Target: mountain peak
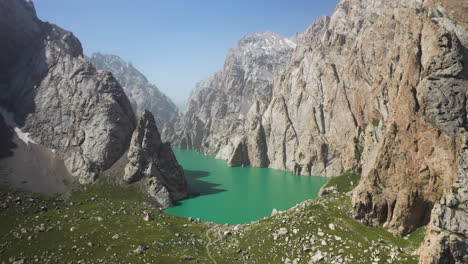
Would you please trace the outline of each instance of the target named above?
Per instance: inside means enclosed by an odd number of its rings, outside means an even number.
[[[164,94],[158,89],[156,85],[150,83],[147,78],[130,63],[116,55],[93,53],[89,59],[89,60],[97,69],[110,71],[122,86],[125,92],[129,98],[136,113],[140,113],[147,108],[149,110],[155,115],[157,123],[161,129],[168,122],[175,118],[178,114],[177,106]]]
[[[280,49],[278,50],[287,49],[293,49],[296,47],[296,43],[289,39],[275,32],[270,31],[266,31],[262,33],[248,33],[240,40],[238,44],[239,48],[246,47],[250,47],[266,49]]]

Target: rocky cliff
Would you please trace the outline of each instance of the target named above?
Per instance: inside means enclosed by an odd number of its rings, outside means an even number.
[[[467,142],[465,139],[459,154],[459,174],[453,185],[439,201],[434,206],[431,213],[431,218],[428,227],[426,236],[420,251],[420,263],[425,264],[452,263],[468,263],[468,162],[468,149]]]
[[[164,207],[168,207],[173,205],[173,201],[179,200],[187,196],[187,185],[182,167],[178,163],[172,151],[170,144],[162,142],[155,121],[154,116],[147,110],[142,112],[138,125],[133,134],[128,154],[128,163],[125,168],[124,180],[129,183],[139,182],[143,185],[143,189],[152,197],[158,201]]]
[[[135,125],[135,118],[129,101],[119,84],[108,72],[98,71],[83,57],[81,44],[72,34],[56,26],[39,20],[31,2],[9,0],[0,2],[0,36],[2,40],[0,47],[0,105],[8,111],[13,113],[17,125],[24,133],[28,133],[35,142],[60,153],[70,173],[82,183],[89,183],[94,181],[99,172],[111,166],[126,150]]]
[[[169,145],[161,142],[154,118],[149,112],[144,112],[136,130],[135,114],[123,89],[110,72],[98,70],[84,58],[80,42],[71,33],[51,24],[40,21],[37,17],[32,3],[21,0],[0,1],[0,36],[3,40],[0,44],[0,132],[2,136],[0,156],[0,174],[2,181],[49,194],[66,192],[69,187],[64,184],[64,180],[77,181],[82,184],[93,183],[102,172],[114,166],[117,160],[127,161],[122,157],[132,143],[129,152],[126,178],[130,182],[141,180],[141,176],[148,178],[144,185],[146,191],[165,206],[169,206],[172,201],[186,197],[186,184],[182,168],[178,164]],[[160,199],[160,188],[164,188],[167,200]]]
[[[163,133],[163,138],[172,142],[178,147],[198,150],[211,154],[216,154],[218,158],[227,159],[233,159],[234,165],[239,165],[235,154],[242,139],[242,132],[245,126],[249,126],[248,115],[254,111],[263,112],[271,98],[274,73],[279,71],[288,61],[296,44],[290,40],[272,32],[267,32],[260,34],[249,34],[240,40],[236,49],[229,50],[223,69],[207,79],[199,83],[190,97],[185,114],[178,119],[172,127],[168,127]]]
[[[137,115],[141,113],[146,109],[152,112],[156,119],[156,122],[161,129],[169,122],[176,118],[178,115],[178,110],[175,104],[154,85],[150,83],[144,75],[140,72],[130,63],[126,62],[118,56],[112,55],[106,55],[98,53],[93,53],[89,60],[96,68],[101,70],[110,71],[121,85],[130,100],[133,108]]]
[[[422,263],[440,263],[449,255],[453,263],[464,263],[467,254],[466,225],[466,209],[462,206],[467,194],[457,187],[466,177],[464,151],[466,128],[468,73],[467,63],[468,27],[460,9],[468,10],[465,1],[341,1],[332,17],[318,20],[305,34],[303,44],[298,47],[288,68],[275,84],[272,102],[262,117],[267,143],[267,155],[271,167],[308,175],[337,175],[348,170],[362,171],[362,179],[353,196],[354,216],[369,226],[383,224],[385,228],[398,235],[403,235],[426,223],[432,218],[421,260]],[[457,192],[459,197],[447,205],[451,192]]]
[[[211,102],[224,100],[227,96],[217,91],[234,83],[242,86],[243,75],[232,75],[231,82],[225,83],[218,81],[216,75],[200,89],[196,98],[192,98],[181,131],[192,131],[179,133],[172,140],[182,147],[197,149],[228,160],[229,164],[263,166],[290,171],[296,174],[334,176],[350,170],[362,172],[362,179],[353,196],[354,216],[365,224],[374,226],[382,224],[390,231],[398,235],[403,235],[430,221],[427,240],[423,249],[422,263],[437,263],[446,256],[458,263],[464,263],[467,250],[465,192],[462,186],[466,176],[465,151],[467,122],[468,46],[467,2],[462,0],[427,1],[407,0],[341,0],[332,16],[319,19],[299,38],[300,42],[285,70],[275,76],[272,92],[262,100],[247,100],[243,98],[235,105],[242,109],[242,125],[234,118],[229,120],[229,126],[221,126],[230,103],[218,104],[213,115]],[[216,136],[227,130],[234,135],[228,139]],[[214,90],[212,83],[218,83],[222,86]]]

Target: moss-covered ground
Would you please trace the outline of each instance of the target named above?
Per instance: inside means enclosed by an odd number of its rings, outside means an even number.
[[[335,186],[337,187],[337,191],[340,192],[346,193],[353,190],[357,185],[358,184],[360,179],[360,175],[354,172],[350,171],[350,172],[343,173],[342,175],[336,177],[332,177],[323,187],[324,188]]]
[[[351,206],[350,197],[344,193],[338,193],[306,201],[289,210],[247,225],[230,226],[191,221],[185,218],[168,215],[158,210],[156,204],[151,203],[133,187],[125,187],[105,183],[84,187],[76,191],[65,201],[59,199],[42,197],[38,195],[0,187],[0,263],[10,263],[16,261],[28,263],[220,263],[308,263],[314,258],[321,259],[320,263],[417,263],[417,256],[411,255],[418,247],[424,237],[424,227],[404,238],[395,237],[381,228],[369,228],[357,222],[350,216]],[[358,181],[358,175],[349,174],[340,178],[331,180],[329,184],[336,184],[342,192],[348,192],[352,186],[346,186],[352,181]],[[144,211],[150,212],[155,218],[151,221],[144,221]],[[135,251],[141,245],[145,250]]]
[[[219,227],[213,234],[213,240],[212,251],[214,258],[219,260],[218,263],[285,263],[286,259],[295,260],[299,263],[306,263],[320,251],[325,258],[319,263],[418,263],[418,257],[411,255],[419,246],[424,236],[424,228],[419,229],[405,238],[398,238],[381,228],[372,228],[364,226],[350,217],[351,204],[350,197],[342,193],[338,193],[305,202],[286,212],[280,213],[272,217],[261,220],[254,224],[235,227],[229,226]],[[288,232],[283,235],[278,235],[283,227]]]
[[[48,199],[32,194],[2,189],[0,196],[2,202],[0,214],[0,262],[8,263],[15,259],[22,259],[32,263],[185,263],[185,259],[196,258],[199,263],[209,263],[205,248],[206,241],[205,232],[208,228],[206,224],[196,224],[184,218],[168,215],[159,211],[156,205],[149,203],[134,187],[127,188],[106,184],[88,186],[72,194],[67,202]],[[145,221],[142,215],[144,211],[149,211],[154,217],[154,221]],[[143,254],[134,252],[140,244],[148,248]]]

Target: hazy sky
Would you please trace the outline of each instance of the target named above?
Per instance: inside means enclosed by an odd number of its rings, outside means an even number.
[[[197,82],[222,68],[228,49],[236,47],[239,39],[249,32],[263,32],[269,30],[288,37],[295,33],[304,31],[316,19],[324,15],[331,15],[339,0],[34,0],[38,15],[43,20],[51,22],[71,31],[81,40],[86,55],[97,52],[117,55],[130,62],[177,103],[184,101]]]

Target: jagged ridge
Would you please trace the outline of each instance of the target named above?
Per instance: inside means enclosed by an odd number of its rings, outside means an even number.
[[[218,81],[223,88],[204,88],[200,100],[193,100],[183,123],[189,131],[171,139],[180,146],[200,150],[228,160],[230,165],[244,165],[267,166],[304,175],[316,175],[335,176],[350,170],[361,171],[362,179],[353,196],[354,216],[369,225],[385,224],[387,229],[400,236],[428,223],[433,205],[437,204],[432,214],[431,229],[437,229],[439,215],[445,211],[467,213],[459,206],[449,210],[442,197],[453,190],[454,182],[463,182],[466,177],[465,155],[467,98],[468,76],[467,59],[468,33],[466,21],[459,9],[468,10],[467,4],[462,0],[422,1],[342,0],[332,16],[319,19],[300,38],[300,42],[284,72],[276,77],[268,104],[259,100],[260,106],[244,97],[237,105],[248,104],[242,109],[251,109],[252,126],[240,126],[232,119],[228,128],[216,126],[225,118],[223,107],[214,116],[202,106],[210,104],[211,98],[223,98],[222,90],[231,86]],[[421,257],[423,263],[436,263],[445,255],[462,263],[466,254],[466,241],[445,239],[450,232],[466,238],[466,228],[460,225],[448,232],[437,231],[447,242],[434,244],[439,250],[432,248],[421,252],[443,252]],[[234,134],[229,140],[215,137],[225,129]],[[213,147],[207,136],[228,147]],[[237,83],[246,75],[232,75],[232,83]],[[194,116],[190,113],[201,109],[203,114]],[[434,239],[428,231],[428,240]]]
[[[110,55],[97,53],[93,53],[89,59],[89,60],[97,69],[110,71],[122,86],[129,99],[136,114],[140,114],[146,109],[152,112],[160,129],[170,122],[178,116],[178,109],[174,103],[154,85],[150,83],[144,75],[135,68],[132,64],[127,62],[115,55]]]

